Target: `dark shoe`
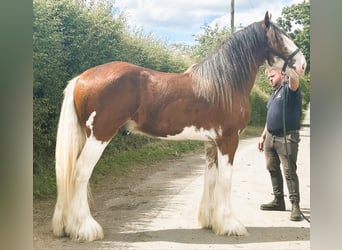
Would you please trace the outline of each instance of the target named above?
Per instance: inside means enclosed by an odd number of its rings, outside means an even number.
[[[301,221],[302,219],[298,202],[293,202],[292,205],[292,207],[290,219],[292,221]]]
[[[285,203],[284,198],[275,198],[273,201],[267,204],[262,204],[260,207],[261,210],[276,211],[285,211]]]

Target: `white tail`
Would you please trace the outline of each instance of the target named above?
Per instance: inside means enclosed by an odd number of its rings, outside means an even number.
[[[73,177],[77,158],[82,150],[86,140],[86,135],[79,122],[76,113],[74,103],[74,90],[78,77],[71,80],[64,91],[64,98],[61,110],[57,132],[56,149],[56,171],[57,193],[57,201],[53,218],[53,231],[56,236],[64,236],[65,218],[65,213],[67,210],[74,191],[74,182]]]

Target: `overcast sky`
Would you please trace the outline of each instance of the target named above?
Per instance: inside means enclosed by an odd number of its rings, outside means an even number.
[[[152,33],[164,41],[172,43],[181,43],[194,44],[194,39],[193,35],[201,32],[201,27],[205,24],[217,24],[230,27],[230,8],[231,0],[116,0],[115,6],[126,13],[130,27],[142,27],[146,33]],[[274,21],[281,15],[281,11],[284,6],[289,6],[294,3],[304,2],[301,0],[235,0],[235,27],[240,26],[246,26],[256,21],[262,20],[267,10],[272,14],[272,20]]]

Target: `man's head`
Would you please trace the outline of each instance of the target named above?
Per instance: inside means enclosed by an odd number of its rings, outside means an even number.
[[[270,68],[266,70],[266,74],[271,86],[272,86],[273,89],[276,89],[282,85],[285,80],[285,74],[278,69],[276,68]]]

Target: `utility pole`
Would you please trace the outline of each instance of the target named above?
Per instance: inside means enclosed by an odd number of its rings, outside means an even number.
[[[233,33],[235,29],[234,26],[234,0],[231,0],[231,33]]]

